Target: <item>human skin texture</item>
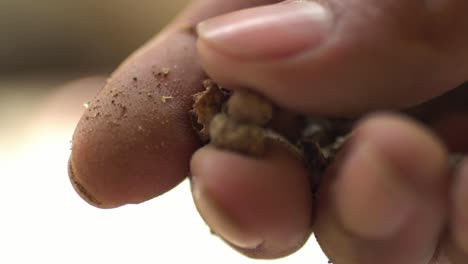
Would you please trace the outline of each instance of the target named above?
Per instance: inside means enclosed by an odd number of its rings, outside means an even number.
[[[316,200],[312,199],[307,172],[304,163],[278,144],[269,144],[265,155],[257,159],[209,146],[201,148],[187,114],[191,107],[193,95],[203,89],[204,71],[221,85],[232,89],[249,88],[281,107],[304,114],[357,117],[379,110],[404,110],[420,104],[451,90],[467,79],[466,22],[463,15],[468,3],[462,0],[426,1],[288,1],[273,5],[277,1],[229,1],[201,0],[195,2],[168,28],[125,61],[114,73],[105,87],[90,103],[75,132],[70,163],[70,175],[77,190],[92,204],[104,208],[142,202],[170,190],[190,173],[195,203],[202,217],[215,233],[236,249],[250,257],[271,258],[285,256],[300,248],[313,230],[322,248],[332,261],[339,264],[376,263],[431,264],[446,254],[453,264],[465,263],[467,217],[463,206],[467,187],[465,163],[457,170],[450,170],[447,153],[455,146],[466,146],[466,141],[452,142],[445,136],[466,133],[466,114],[462,111],[430,120],[425,124],[401,114],[371,114],[357,123],[349,142],[327,173]],[[203,20],[197,27],[198,39],[193,27]],[[211,17],[226,13],[230,14],[206,20]],[[278,33],[289,37],[278,38]]]

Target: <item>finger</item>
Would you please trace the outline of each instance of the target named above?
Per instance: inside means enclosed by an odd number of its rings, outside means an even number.
[[[468,169],[468,162],[459,162],[459,156],[452,160],[452,166],[455,166],[453,180],[451,186],[450,196],[451,200],[450,213],[450,227],[447,233],[442,240],[438,256],[436,256],[434,263],[447,263],[454,264],[465,263],[468,261],[467,238],[466,227],[467,225],[465,209],[466,192],[467,184],[466,177]],[[430,107],[433,110],[438,112],[438,114],[428,116],[433,116],[432,120],[428,120],[433,129],[444,142],[450,151],[456,153],[466,153],[468,146],[468,139],[466,136],[468,132],[468,116],[466,106],[466,92],[468,91],[465,86],[462,90],[456,91],[438,103]],[[457,106],[451,110],[447,112],[453,105]]]
[[[71,179],[89,202],[97,206],[105,208],[114,207],[129,203],[138,203],[156,196],[170,189],[182,180],[188,173],[189,160],[192,152],[199,146],[191,127],[188,114],[191,104],[192,94],[198,91],[205,76],[197,60],[195,45],[195,38],[189,29],[202,20],[215,15],[243,8],[274,2],[275,1],[233,1],[197,0],[183,12],[178,19],[162,33],[128,58],[113,74],[106,85],[90,103],[79,123],[73,137],[73,148],[69,165]]]
[[[400,117],[385,115],[377,115],[363,121],[358,127],[342,157],[337,162],[335,169],[327,177],[318,199],[318,214],[314,229],[317,239],[327,255],[334,263],[358,264],[376,263],[427,264],[432,259],[445,223],[448,163],[443,145],[427,130],[414,122]]]
[[[191,162],[194,201],[202,217],[215,233],[236,249],[250,257],[259,258],[275,258],[284,256],[292,253],[301,247],[309,236],[311,231],[312,199],[306,171],[301,161],[282,147],[276,143],[271,145],[265,157],[259,159],[255,159],[216,149],[212,147],[206,147],[196,152]]]
[[[464,12],[468,7],[468,2],[461,0],[435,1],[333,1],[286,1],[280,4],[243,10],[205,21],[198,26],[199,39],[198,47],[204,67],[211,76],[227,87],[251,87],[282,105],[303,112],[349,115],[375,109],[398,108],[410,106],[426,100],[455,87],[467,79],[466,67],[468,56],[467,48],[468,38],[464,32],[468,24]]]
[[[467,190],[468,192],[468,160],[466,159],[461,164],[455,173],[455,179],[452,188],[451,200],[452,204],[451,208],[450,230],[446,245],[444,245],[444,249],[446,249],[448,257],[452,260],[451,264],[456,264],[467,263],[468,259],[468,212],[466,204],[468,197]]]

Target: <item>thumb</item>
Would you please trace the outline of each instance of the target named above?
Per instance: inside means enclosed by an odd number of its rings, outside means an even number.
[[[468,20],[464,18],[463,10],[468,10],[468,2],[463,0],[431,1],[356,0],[346,1],[331,0],[317,1],[301,1],[297,0],[243,10],[207,20],[198,25],[198,49],[203,65],[211,77],[228,87],[248,87],[257,90],[283,106],[302,112],[329,114],[354,114],[377,109],[409,107],[441,94],[455,87],[467,79],[468,49],[468,35],[464,33],[468,25]]]

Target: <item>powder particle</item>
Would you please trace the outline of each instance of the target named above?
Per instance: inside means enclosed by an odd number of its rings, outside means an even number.
[[[100,112],[96,112],[94,113],[88,116],[91,118],[96,118],[100,116]]]
[[[161,96],[161,100],[164,104],[165,103],[175,98],[172,96]]]
[[[169,75],[170,71],[171,70],[167,67],[164,67],[160,70],[159,75],[160,75],[165,77]]]

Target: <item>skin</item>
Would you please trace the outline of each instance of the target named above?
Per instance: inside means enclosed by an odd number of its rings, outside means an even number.
[[[335,263],[351,264],[358,263],[458,264],[468,262],[468,215],[465,204],[468,191],[468,161],[456,169],[449,169],[447,154],[449,150],[466,151],[467,140],[459,136],[467,130],[467,112],[448,113],[430,122],[432,129],[402,115],[384,113],[366,115],[374,110],[407,108],[428,100],[452,89],[467,79],[468,41],[465,32],[468,22],[463,13],[468,7],[464,0],[417,1],[321,1],[328,13],[326,26],[309,25],[319,43],[314,42],[314,49],[277,39],[278,22],[270,21],[242,28],[235,25],[272,9],[279,11],[289,5],[308,5],[311,1],[289,1],[273,7],[262,7],[279,1],[230,1],[200,0],[193,3],[164,31],[123,63],[93,102],[102,111],[96,118],[94,112],[85,114],[78,125],[74,136],[70,167],[72,182],[82,197],[95,206],[107,208],[145,201],[168,191],[191,173],[194,200],[201,215],[208,225],[232,247],[249,256],[257,258],[275,258],[290,254],[299,248],[313,231],[325,253]],[[317,113],[335,116],[366,116],[358,123],[349,143],[327,172],[316,201],[312,200],[304,167],[298,159],[278,144],[271,144],[265,157],[254,159],[209,147],[200,148],[187,116],[191,101],[190,95],[202,88],[198,85],[205,77],[202,69],[223,85],[235,89],[247,86],[268,97],[279,105],[303,113]],[[151,91],[153,98],[173,95],[174,101],[167,103],[152,101],[138,91]],[[167,77],[153,76],[154,65],[158,68],[177,65]],[[213,16],[243,10],[210,20],[198,28],[198,39],[190,29]],[[264,49],[237,49],[251,46],[264,38]],[[212,28],[231,25],[215,34]],[[257,40],[254,28],[258,28],[262,38]],[[287,29],[288,19],[280,24]],[[275,46],[274,40],[282,44]]]

